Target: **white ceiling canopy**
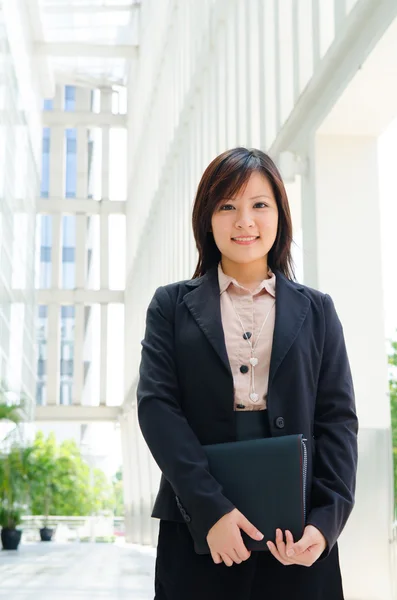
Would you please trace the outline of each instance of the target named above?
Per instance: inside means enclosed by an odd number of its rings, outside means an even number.
[[[134,0],[39,0],[40,15],[42,24],[43,36],[35,41],[35,54],[48,60],[56,81],[65,84],[98,87],[117,85],[125,85],[129,62],[136,55],[138,46],[138,29],[140,1]]]

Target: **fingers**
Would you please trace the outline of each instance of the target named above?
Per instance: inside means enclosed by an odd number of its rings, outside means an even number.
[[[222,553],[221,556],[221,557],[223,561],[226,565],[226,566],[231,567],[233,564],[233,560],[226,554]]]
[[[290,531],[286,530],[285,534],[287,543],[286,544],[286,556],[291,559],[294,555],[295,554],[293,549],[292,548],[294,542],[292,534]]]
[[[264,536],[263,535],[241,512],[240,514],[237,523],[240,528],[253,539],[258,541],[262,540]]]
[[[232,566],[233,563],[240,564],[251,556],[251,552],[247,550],[244,545],[245,552],[241,551],[233,550],[228,553],[229,554],[224,553],[220,554],[219,553],[211,552],[212,558],[215,564],[219,564],[223,562],[228,566]],[[226,560],[222,557],[227,557]],[[244,558],[241,556],[243,554]]]
[[[286,536],[287,543],[285,545],[281,530],[277,529],[276,532],[276,544],[270,541],[266,544],[272,554],[279,562],[285,566],[288,566],[292,564],[309,567],[317,560],[321,553],[315,552],[313,547],[307,549],[299,555],[295,554],[291,557],[287,556],[290,550],[297,545],[293,540],[292,534],[287,529]]]
[[[243,543],[241,548],[231,550],[228,554],[224,553],[219,553],[211,551],[211,555],[214,563],[219,564],[223,562],[229,566],[231,566],[233,563],[240,564],[251,556],[251,552],[247,550]],[[223,556],[228,557],[232,561],[224,561]]]
[[[270,551],[275,558],[285,566],[290,565],[294,563],[286,556],[286,549],[283,537],[282,531],[279,529],[276,530],[276,544],[268,541],[267,545]]]
[[[220,554],[216,552],[211,551],[211,555],[214,563],[217,564],[219,564],[223,562]]]

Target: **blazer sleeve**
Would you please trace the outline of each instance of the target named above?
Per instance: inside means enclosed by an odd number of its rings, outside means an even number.
[[[153,457],[180,500],[190,517],[189,528],[192,535],[206,538],[209,530],[221,517],[236,507],[222,494],[222,488],[209,472],[207,458],[198,439],[181,410],[180,391],[177,378],[174,349],[174,307],[166,288],[160,286],[156,291],[147,311],[145,336],[142,342],[142,350],[137,391],[138,417],[140,428]]]
[[[307,519],[307,524],[311,524],[320,530],[327,541],[327,547],[320,559],[327,557],[344,527],[353,508],[356,481],[358,420],[356,414],[353,384],[343,333],[343,329],[330,296],[325,295],[323,299],[326,328],[325,340],[317,393],[314,422],[315,454],[313,468],[313,480],[311,494],[311,510]]]

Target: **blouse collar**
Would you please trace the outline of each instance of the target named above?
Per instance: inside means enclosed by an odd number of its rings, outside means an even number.
[[[224,293],[231,284],[242,290],[249,291],[253,295],[260,293],[264,289],[272,296],[275,298],[276,292],[276,277],[274,273],[268,268],[268,274],[269,278],[262,280],[254,291],[249,290],[240,284],[238,282],[236,279],[224,273],[220,261],[218,264],[218,278],[219,282],[220,294]]]

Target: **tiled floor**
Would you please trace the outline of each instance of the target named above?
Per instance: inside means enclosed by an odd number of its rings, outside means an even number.
[[[89,600],[94,599],[153,600],[153,580],[155,556],[155,549],[130,545],[117,544],[61,543],[23,543],[18,550],[13,552],[0,551],[0,598],[20,600]]]

